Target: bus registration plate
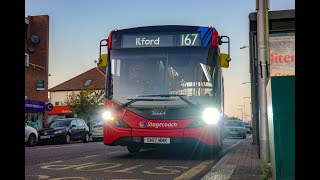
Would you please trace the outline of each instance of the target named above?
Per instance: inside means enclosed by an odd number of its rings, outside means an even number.
[[[144,139],[144,143],[150,143],[165,144],[170,144],[170,138],[156,137],[145,137]]]

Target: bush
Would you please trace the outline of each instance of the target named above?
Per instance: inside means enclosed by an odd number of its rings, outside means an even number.
[[[260,163],[261,165],[260,170],[262,175],[261,176],[261,180],[272,180],[272,172],[271,163],[262,162]]]

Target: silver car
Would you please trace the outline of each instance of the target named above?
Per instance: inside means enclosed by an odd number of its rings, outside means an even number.
[[[29,146],[33,146],[37,144],[38,140],[38,134],[36,129],[26,124],[25,125],[25,143]]]
[[[100,122],[93,126],[93,127],[90,133],[91,135],[92,140],[94,141],[103,140],[103,123],[102,121]]]
[[[230,120],[228,121],[227,121],[224,127],[225,136],[228,137],[243,137],[241,138],[246,139],[247,130],[246,129],[245,125],[242,121],[236,120]]]

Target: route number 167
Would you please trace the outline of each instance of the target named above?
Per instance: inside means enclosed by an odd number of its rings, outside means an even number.
[[[198,37],[198,34],[182,34],[181,37],[181,46],[194,46],[199,44],[197,42],[199,41],[196,41]]]

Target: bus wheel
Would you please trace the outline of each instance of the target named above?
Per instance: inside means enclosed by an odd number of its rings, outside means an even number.
[[[139,152],[141,148],[139,144],[129,144],[131,145],[127,145],[127,150],[131,153],[138,153]]]

